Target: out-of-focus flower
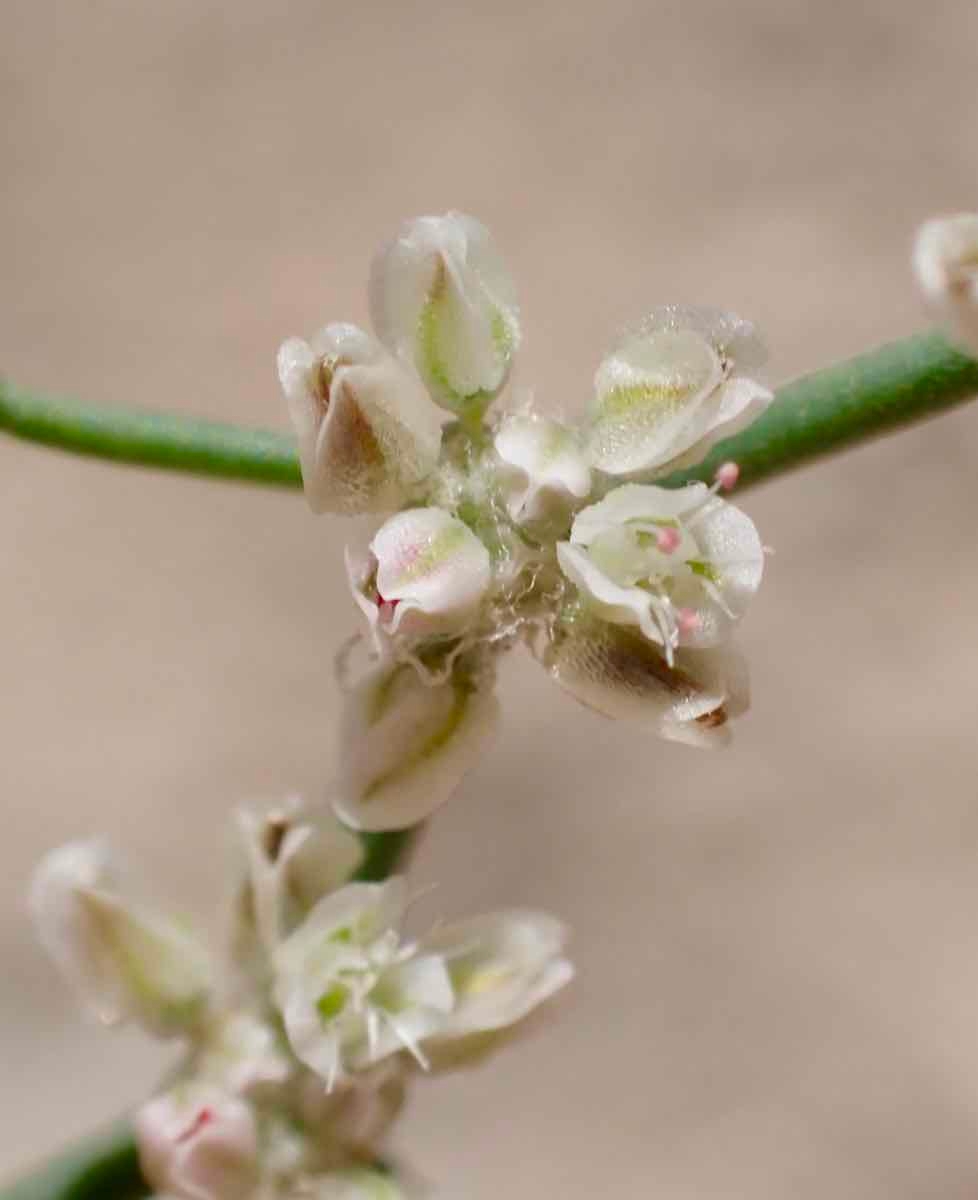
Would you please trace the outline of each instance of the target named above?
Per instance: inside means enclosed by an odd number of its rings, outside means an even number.
[[[772,392],[747,374],[762,365],[766,356],[752,324],[719,310],[673,306],[656,309],[636,331],[625,336],[611,355],[602,362],[595,376],[595,397],[587,439],[591,465],[612,476],[652,476],[701,459],[716,441],[729,437],[755,419],[773,399]]]
[[[186,1032],[202,1018],[212,991],[211,962],[203,946],[180,925],[128,899],[119,889],[119,876],[106,845],[98,840],[71,843],[48,854],[37,867],[32,883],[30,903],[40,940],[86,1003],[105,1024],[134,1019],[160,1037]]]
[[[370,311],[376,333],[387,348],[415,366],[435,402],[463,417],[477,419],[505,384],[521,336],[514,285],[484,225],[458,212],[439,217],[423,217],[407,222],[375,259],[370,278]]]
[[[347,569],[354,598],[377,636],[392,635],[410,641],[461,634],[474,619],[492,578],[489,551],[464,523],[440,508],[416,508],[403,511],[385,522],[373,538],[365,555],[347,551]]]
[[[312,1177],[303,1184],[301,1189],[286,1196],[284,1200],[409,1200],[409,1193],[405,1191],[394,1176],[370,1168],[354,1167],[324,1175]]]
[[[225,1011],[208,1022],[198,1039],[184,1074],[235,1095],[256,1097],[279,1088],[290,1079],[292,1067],[280,1030],[258,1012],[243,1009]]]
[[[378,663],[346,696],[337,733],[338,772],[333,789],[334,808],[342,820],[358,830],[385,830],[406,828],[426,818],[450,796],[492,736],[497,722],[499,706],[493,691],[491,666],[470,666],[462,658],[443,682],[428,683],[410,663]]]
[[[679,649],[670,667],[661,648],[648,641],[638,630],[597,619],[584,612],[557,623],[548,639],[538,638],[532,649],[554,680],[584,705],[614,719],[639,722],[665,739],[713,749],[729,742],[728,720],[745,712],[749,702],[748,673],[743,659],[729,644],[707,649]]]
[[[575,432],[557,421],[527,414],[511,416],[504,420],[494,439],[495,450],[502,464],[497,473],[505,495],[506,505],[511,517],[520,524],[538,521],[553,515],[564,515],[573,504],[586,498],[591,488],[590,470]]]
[[[405,1104],[409,1069],[402,1057],[397,1056],[388,1058],[341,1081],[331,1090],[326,1090],[320,1077],[310,1072],[306,1073],[299,1090],[298,1115],[303,1125],[309,1132],[318,1148],[317,1155],[321,1163],[334,1155],[338,1162],[348,1160],[351,1152],[362,1159],[371,1151],[376,1152]]]
[[[407,905],[406,881],[397,877],[382,884],[351,884],[319,902],[305,922],[278,948],[275,957],[275,996],[293,1052],[332,1086],[349,1072],[363,1069],[405,1049],[424,1061],[419,1044],[436,1029],[455,1002],[447,967],[438,955],[415,953],[413,946],[402,947],[398,931]]]
[[[383,350],[375,340],[354,325],[333,323],[322,330],[308,343],[295,337],[284,342],[278,354],[278,371],[297,436],[305,493],[313,512],[361,513],[396,508],[437,464],[441,437],[441,421],[416,377]]]
[[[705,484],[695,483],[673,491],[651,485],[626,484],[609,493],[604,500],[579,512],[572,527],[570,542],[558,543],[557,552],[562,571],[577,587],[588,608],[608,621],[638,627],[646,638],[663,646],[668,664],[672,664],[675,648],[713,646],[728,635],[761,582],[764,552],[753,523],[742,511],[721,500]]]
[[[255,927],[265,951],[270,951],[306,914],[320,898],[348,881],[363,859],[363,848],[358,838],[330,815],[309,812],[299,797],[291,797],[283,803],[266,809],[241,808],[237,815],[247,872],[240,908],[246,930]]]
[[[184,1200],[246,1200],[258,1180],[258,1132],[252,1109],[244,1101],[205,1084],[186,1083],[158,1096],[142,1107],[136,1115],[135,1126],[141,1166],[145,1178],[152,1186]]]
[[[926,221],[918,230],[914,248],[913,261],[918,283],[931,313],[946,325],[949,336],[971,355],[978,355],[978,213],[961,213]]]

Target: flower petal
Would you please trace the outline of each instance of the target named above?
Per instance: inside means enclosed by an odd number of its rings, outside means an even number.
[[[531,415],[514,415],[504,421],[494,439],[495,451],[505,467],[500,472],[504,486],[508,511],[515,521],[525,522],[543,519],[553,510],[565,510],[573,501],[586,498],[591,488],[590,470],[573,430],[555,421]]]

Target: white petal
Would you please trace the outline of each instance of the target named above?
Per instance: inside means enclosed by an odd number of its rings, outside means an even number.
[[[390,350],[415,366],[436,402],[458,414],[480,413],[504,385],[519,341],[519,321],[513,284],[485,228],[471,217],[452,212],[442,217],[426,217],[405,223],[394,240],[381,249],[372,266],[369,294],[372,321],[380,339]]]
[[[671,457],[663,470],[672,471],[701,462],[714,446],[744,430],[766,411],[774,399],[774,393],[768,388],[755,380],[744,378],[732,378],[718,389],[717,405],[711,415],[707,430],[684,450]]]
[[[209,999],[213,982],[209,957],[200,943],[175,922],[169,921],[128,900],[118,890],[118,877],[107,848],[99,841],[73,843],[49,853],[36,869],[31,888],[30,905],[40,939],[84,1001],[102,1021],[113,1023],[133,1018],[160,1037],[185,1032],[199,1019]]]
[[[488,550],[466,525],[439,508],[408,509],[387,521],[372,540],[371,550],[377,561],[376,588],[385,602],[398,602],[391,631],[422,635],[452,631],[463,627],[476,611],[491,581],[491,568]]]
[[[694,536],[701,549],[702,557],[716,569],[719,579],[717,586],[723,604],[715,607],[715,629],[708,634],[707,625],[702,626],[701,634],[687,635],[687,645],[712,645],[728,633],[731,624],[742,617],[761,582],[764,566],[764,549],[757,531],[751,519],[735,506],[715,498],[702,511],[693,524]]]
[[[504,473],[509,514],[517,521],[534,521],[545,517],[552,508],[585,498],[589,494],[591,486],[590,470],[573,431],[555,421],[528,415],[516,415],[506,419],[495,436],[494,444],[497,455],[510,470]]]
[[[559,565],[564,574],[587,598],[592,610],[606,621],[638,627],[647,639],[663,645],[662,632],[653,614],[654,600],[650,593],[641,588],[621,586],[608,577],[591,559],[586,551],[571,543],[561,542],[556,546]]]
[[[340,773],[335,785],[334,806],[341,819],[358,830],[404,829],[422,820],[448,799],[492,735],[499,711],[489,680],[479,687],[469,680],[453,678],[433,686],[424,683],[411,665],[379,665],[348,696],[339,729]]]
[[[949,336],[970,354],[978,354],[978,213],[962,213],[928,220],[921,226],[916,239],[913,258],[915,273],[926,302],[932,313],[946,324]]]
[[[588,546],[600,535],[632,520],[677,519],[704,501],[709,489],[703,483],[692,483],[681,488],[669,489],[653,485],[625,484],[613,489],[601,501],[580,511],[575,518],[571,532],[571,542]]]
[[[573,976],[573,967],[562,955],[569,936],[565,925],[546,914],[525,910],[513,910],[479,917],[440,928],[423,941],[423,947],[445,957],[456,994],[456,1008],[444,1030],[444,1036],[460,1036],[499,1029],[516,1024],[568,982]]]
[[[309,345],[296,338],[285,342],[279,353],[279,373],[296,432],[305,491],[312,510],[352,513],[374,511],[395,506],[436,467],[440,447],[441,422],[418,380],[388,355],[373,339],[353,325],[333,324],[320,331]]]

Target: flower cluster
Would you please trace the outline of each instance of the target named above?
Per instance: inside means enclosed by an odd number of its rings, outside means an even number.
[[[49,854],[35,874],[30,902],[42,940],[91,1010],[106,1024],[132,1020],[157,1037],[181,1039],[187,1050],[165,1090],[140,1109],[135,1122],[143,1174],[159,1194],[193,1200],[393,1200],[410,1194],[382,1156],[384,1136],[404,1103],[406,1086],[416,1070],[443,1070],[480,1058],[522,1027],[528,1015],[569,981],[573,970],[563,954],[567,933],[557,921],[537,912],[516,910],[438,927],[418,940],[405,940],[400,929],[409,903],[405,880],[343,883],[363,864],[360,841],[338,823],[293,802],[268,812],[241,811],[237,824],[242,853],[227,953],[213,956],[194,932],[137,899],[106,847],[98,841],[71,844]]]
[[[329,325],[308,342],[291,338],[279,350],[279,373],[298,437],[305,492],[314,512],[389,514],[370,535],[347,549],[347,570],[354,600],[363,614],[370,659],[357,671],[344,651],[339,673],[346,692],[333,801],[341,819],[363,830],[398,829],[418,823],[448,797],[492,730],[497,710],[493,689],[496,656],[516,643],[525,644],[561,687],[602,714],[641,719],[666,738],[711,745],[728,737],[727,720],[746,707],[746,672],[729,639],[763,576],[764,551],[751,520],[717,494],[737,483],[736,464],[724,464],[712,485],[663,486],[664,476],[698,462],[714,444],[752,421],[773,398],[756,376],[765,356],[751,324],[721,311],[673,306],[659,309],[625,335],[597,371],[586,421],[577,428],[526,409],[486,416],[510,376],[521,335],[514,285],[486,229],[471,217],[451,213],[409,221],[377,257],[370,276],[370,310],[376,338],[349,323]]]

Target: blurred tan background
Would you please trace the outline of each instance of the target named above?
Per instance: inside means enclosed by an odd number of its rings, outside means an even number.
[[[8,0],[3,6],[0,369],[25,387],[285,427],[273,366],[279,340],[337,318],[364,320],[368,256],[403,216],[457,207],[477,213],[496,233],[519,278],[527,338],[519,378],[544,405],[579,411],[599,356],[618,327],[663,300],[719,303],[756,318],[768,334],[778,380],[922,325],[907,265],[909,237],[921,217],[978,199],[978,8],[971,2],[749,0],[455,4],[174,0],[153,4]],[[419,1087],[398,1141],[447,1198],[653,1196],[679,1200],[954,1200],[978,1195],[978,800],[975,783],[978,652],[978,411],[966,411],[757,491],[746,503],[777,552],[742,639],[753,663],[754,705],[730,753],[709,758],[588,716],[521,659],[506,669],[504,736],[434,826],[414,869],[449,915],[518,902],[550,908],[574,924],[579,978],[548,1033],[477,1072]],[[102,829],[193,910],[216,900],[226,812],[237,799],[322,787],[337,699],[329,680],[331,652],[355,623],[341,569],[342,521],[310,518],[298,496],[133,472],[0,441],[2,836],[0,840],[0,1170],[8,1172],[117,1113],[148,1089],[165,1056],[133,1034],[106,1037],[86,1027],[26,928],[22,901],[31,865],[47,846]]]

